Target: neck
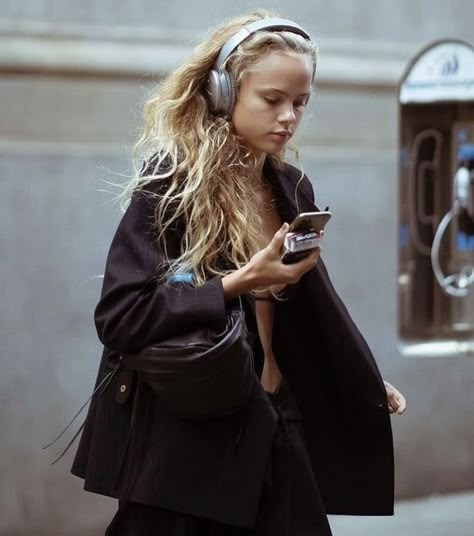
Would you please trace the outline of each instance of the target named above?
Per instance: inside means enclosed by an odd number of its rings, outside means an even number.
[[[262,154],[258,156],[257,160],[257,164],[256,168],[257,176],[260,177],[263,175],[263,169],[266,156],[267,156],[266,153],[262,153]]]

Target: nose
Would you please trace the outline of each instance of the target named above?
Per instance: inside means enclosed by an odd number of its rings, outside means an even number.
[[[293,103],[288,103],[290,104],[285,105],[281,110],[278,118],[279,122],[285,124],[291,124],[295,122],[296,122],[296,115]]]

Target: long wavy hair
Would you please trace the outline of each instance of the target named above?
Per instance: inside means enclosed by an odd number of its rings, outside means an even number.
[[[227,40],[244,26],[254,21],[277,16],[269,11],[259,10],[249,14],[233,18],[212,31],[193,52],[189,60],[165,78],[151,94],[144,107],[144,131],[134,148],[134,176],[123,192],[124,207],[131,193],[145,184],[160,181],[156,188],[150,188],[156,197],[155,224],[159,241],[166,258],[165,263],[159,267],[157,277],[165,280],[171,275],[186,272],[193,272],[196,285],[201,285],[212,276],[223,275],[243,266],[263,247],[261,209],[258,202],[263,184],[256,175],[256,159],[243,139],[236,134],[230,118],[213,115],[209,108],[205,90],[208,73],[213,66],[220,50]],[[235,76],[237,93],[242,78],[270,51],[296,52],[310,56],[315,67],[317,52],[315,43],[291,32],[259,31],[240,45],[227,59],[226,68]],[[169,258],[165,236],[167,231],[175,228],[179,221],[183,222],[179,255]],[[271,157],[276,166],[283,165],[283,153]]]

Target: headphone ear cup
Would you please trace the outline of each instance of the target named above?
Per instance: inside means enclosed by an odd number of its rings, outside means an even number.
[[[223,71],[212,69],[208,75],[206,92],[207,91],[209,106],[212,113],[216,114],[227,115],[231,113],[234,107],[236,98],[236,93],[235,82],[231,74],[224,70]]]
[[[207,81],[206,92],[208,97],[208,101],[209,107],[212,113],[219,113],[219,109],[222,101],[221,92],[220,74],[217,70],[213,69],[209,71]]]
[[[229,89],[228,94],[228,104],[226,112],[226,114],[231,114],[235,106],[236,100],[236,83],[234,78],[231,73],[226,72],[225,73]]]
[[[220,90],[218,108],[217,112],[225,116],[230,114],[233,110],[236,96],[235,82],[232,75],[226,70],[219,71],[219,86]]]

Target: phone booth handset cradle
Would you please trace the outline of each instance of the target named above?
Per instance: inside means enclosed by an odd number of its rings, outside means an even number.
[[[458,155],[458,159],[461,163],[454,176],[453,183],[453,203],[451,208],[442,219],[435,233],[431,250],[431,258],[434,274],[443,291],[447,294],[454,297],[466,297],[470,292],[474,292],[474,261],[459,268],[459,273],[445,276],[440,263],[440,255],[442,239],[452,221],[457,217],[458,223],[458,242],[463,239],[474,242],[474,143],[469,146],[462,147]]]
[[[412,61],[401,80],[399,91],[399,151],[399,217],[398,324],[399,346],[403,354],[409,356],[474,356],[474,46],[463,41],[453,39],[436,42],[422,50]]]

